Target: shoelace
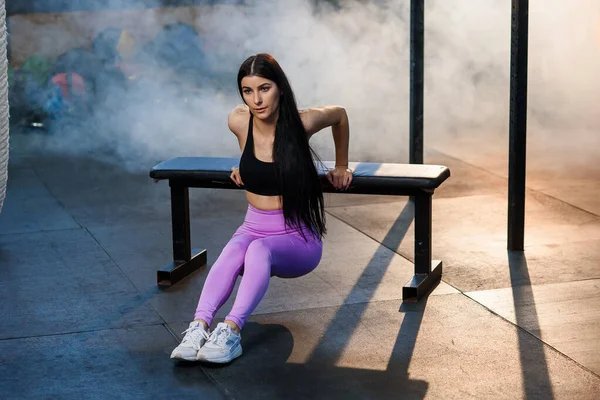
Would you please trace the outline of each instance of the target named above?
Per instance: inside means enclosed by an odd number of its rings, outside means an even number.
[[[230,329],[224,328],[213,332],[210,336],[208,340],[212,343],[213,343],[220,347],[225,347],[225,344],[228,338],[231,334]]]
[[[193,346],[198,347],[201,339],[203,338],[207,340],[209,339],[209,336],[205,330],[200,327],[190,327],[181,334],[185,335],[182,341],[182,345],[183,344],[191,343]]]

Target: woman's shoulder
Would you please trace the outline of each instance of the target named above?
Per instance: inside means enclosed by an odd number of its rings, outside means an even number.
[[[248,127],[248,123],[250,112],[248,107],[244,104],[240,104],[233,108],[228,117],[228,125],[230,130],[237,136],[241,134],[245,134]]]
[[[345,111],[343,107],[335,105],[330,105],[326,106],[314,107],[306,109],[298,110],[302,121],[309,136],[327,127],[335,124],[340,121]]]

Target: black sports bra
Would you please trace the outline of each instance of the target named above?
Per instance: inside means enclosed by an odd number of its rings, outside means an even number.
[[[248,133],[246,143],[242,155],[240,159],[239,170],[241,178],[244,184],[244,188],[248,191],[255,194],[267,196],[276,196],[280,195],[278,184],[277,174],[275,168],[275,163],[271,162],[264,162],[257,159],[254,153],[253,126],[253,114],[250,115]]]

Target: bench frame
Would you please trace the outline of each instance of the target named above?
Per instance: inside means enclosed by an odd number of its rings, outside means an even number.
[[[171,197],[172,233],[173,247],[173,261],[157,271],[157,284],[162,287],[169,287],[206,264],[207,260],[207,249],[192,249],[190,231],[189,187],[216,188],[234,188],[234,186],[205,181],[198,183],[191,179],[184,179],[170,178],[169,182]],[[414,274],[412,279],[403,286],[402,297],[404,302],[416,302],[425,296],[438,282],[441,278],[442,272],[442,262],[438,260],[432,260],[432,200],[433,190],[427,189],[414,189],[403,193],[394,193],[394,195],[409,195],[414,205]],[[337,192],[330,189],[324,188],[324,192]]]

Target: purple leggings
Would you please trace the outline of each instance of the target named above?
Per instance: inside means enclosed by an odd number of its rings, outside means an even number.
[[[290,228],[286,231],[282,210],[267,211],[258,209],[249,205],[245,220],[235,233],[211,268],[204,285],[195,314],[195,319],[202,319],[210,325],[217,310],[227,301],[233,290],[238,275],[243,274],[233,306],[225,319],[235,322],[241,329],[266,292],[271,276],[286,278],[300,277],[314,270],[319,263],[322,255],[322,241],[305,230],[306,242],[299,232]]]

